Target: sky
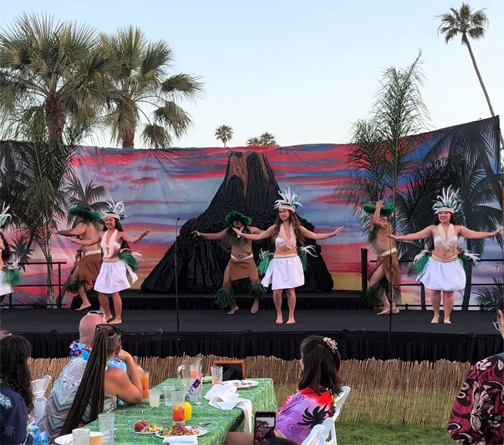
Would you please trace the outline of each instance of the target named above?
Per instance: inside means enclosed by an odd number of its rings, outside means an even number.
[[[436,32],[440,22],[436,16],[462,4],[461,0],[186,0],[141,0],[94,0],[80,1],[58,0],[0,0],[0,28],[6,28],[21,13],[45,12],[59,20],[85,22],[101,32],[111,33],[130,24],[141,28],[151,41],[165,40],[174,51],[175,64],[170,74],[182,72],[203,77],[204,94],[194,102],[180,102],[181,106],[190,113],[194,124],[186,136],[174,141],[173,147],[215,147],[223,144],[214,137],[215,129],[221,125],[231,126],[235,134],[228,146],[244,146],[248,138],[270,131],[281,146],[322,143],[343,143],[351,141],[352,123],[369,117],[383,71],[393,66],[403,69],[411,65],[422,49],[422,69],[425,79],[422,95],[430,114],[427,131],[490,117],[490,112],[467,50],[458,37],[447,44]],[[485,38],[470,42],[496,115],[504,109],[503,71],[504,0],[468,0],[473,10],[484,8],[490,22]],[[85,145],[116,146],[108,137],[98,136],[84,141]],[[145,147],[139,138],[134,146]]]

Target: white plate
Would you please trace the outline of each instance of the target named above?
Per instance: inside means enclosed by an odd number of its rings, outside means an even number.
[[[197,428],[199,431],[199,433],[197,434],[181,436],[164,436],[159,433],[155,433],[155,436],[160,438],[173,437],[189,437],[194,436],[198,437],[207,434],[208,430],[206,429],[201,428]],[[186,428],[191,429],[197,427],[186,426]]]
[[[236,388],[241,389],[245,389],[257,386],[259,385],[259,382],[251,380],[228,380],[230,381],[225,381],[221,383],[225,385],[228,384],[234,385]]]
[[[147,432],[149,431],[145,432],[142,431],[138,432],[133,430],[134,433],[140,435],[151,435],[157,433],[153,431],[151,432]]]
[[[54,443],[58,445],[69,445],[73,444],[73,436],[72,434],[68,434],[66,435],[60,436],[54,439]]]

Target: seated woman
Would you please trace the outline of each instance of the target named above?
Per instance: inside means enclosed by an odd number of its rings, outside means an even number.
[[[80,357],[70,361],[56,381],[47,402],[45,413],[38,424],[41,431],[46,431],[51,440],[60,435],[68,434],[80,425],[88,423],[97,419],[99,413],[110,411],[116,408],[117,397],[130,404],[142,404],[142,385],[132,356],[121,349],[121,341],[122,331],[115,326],[103,324],[97,326],[93,340],[91,353],[88,360]],[[120,357],[126,364],[127,373],[117,368],[111,368],[107,367],[107,361],[116,356]]]
[[[31,443],[31,436],[27,435],[28,414],[33,408],[33,396],[31,386],[31,377],[27,362],[31,352],[31,345],[24,337],[14,335],[1,338],[0,350],[0,444],[7,444]]]
[[[339,374],[341,359],[336,342],[328,337],[310,336],[302,341],[300,349],[302,375],[296,393],[288,398],[277,414],[276,421],[276,429],[286,438],[301,444],[309,434],[312,428],[335,414],[335,404],[334,400],[341,392],[343,382]]]

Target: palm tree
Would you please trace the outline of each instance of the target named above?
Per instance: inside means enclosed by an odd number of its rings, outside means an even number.
[[[14,240],[13,244],[10,244],[11,250],[14,257],[18,258],[20,263],[27,263],[29,260],[34,250],[29,246],[29,237],[24,234]],[[25,265],[21,265],[22,270],[26,270]]]
[[[246,144],[249,146],[261,146],[261,142],[260,138],[256,137],[252,137],[248,139],[247,138]]]
[[[91,27],[74,23],[55,23],[50,15],[24,14],[12,23],[11,27],[0,32],[0,110],[5,117],[3,126],[9,136],[18,139],[23,127],[45,132],[51,142],[61,143],[63,139],[63,132],[70,127],[73,132],[81,133],[90,127],[94,121],[102,112],[107,101],[115,98],[106,80],[106,72],[113,67],[114,61],[106,57],[97,45],[96,31]]]
[[[260,137],[260,145],[263,146],[276,146],[278,145],[276,141],[275,136],[268,132],[264,132]]]
[[[458,10],[452,7],[450,9],[451,12],[439,15],[441,23],[438,28],[438,34],[444,34],[445,44],[460,34],[461,36],[461,43],[467,47],[475,70],[486,99],[492,118],[495,114],[490,99],[478,67],[476,61],[475,57],[470,44],[469,38],[477,40],[484,37],[488,23],[488,19],[483,9],[475,11],[471,9],[470,5],[463,2],[461,6]],[[504,148],[504,139],[501,132],[499,134],[501,145]]]
[[[227,147],[227,142],[232,139],[233,135],[233,130],[230,126],[222,125],[216,129],[215,134],[217,140],[221,140],[225,146],[223,147]]]
[[[101,46],[106,53],[111,54],[113,59],[120,63],[119,67],[112,72],[112,80],[118,94],[123,99],[114,103],[115,107],[105,120],[105,125],[111,130],[113,139],[117,142],[121,142],[123,148],[134,147],[136,130],[141,123],[141,115],[147,120],[147,124],[143,125],[142,137],[145,143],[156,148],[169,147],[174,137],[180,137],[187,132],[192,123],[189,114],[176,103],[181,99],[195,99],[202,90],[202,84],[199,77],[181,73],[168,77],[167,72],[174,64],[173,52],[165,41],[149,42],[140,29],[129,26],[128,28],[120,29],[113,35],[101,35]],[[141,107],[155,108],[149,117]]]

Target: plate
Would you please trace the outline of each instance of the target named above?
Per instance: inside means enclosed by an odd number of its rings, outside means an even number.
[[[141,432],[133,431],[135,434],[142,435],[151,435],[156,433],[154,431],[150,432],[146,432],[140,431]]]
[[[230,381],[225,381],[221,383],[225,385],[228,384],[234,385],[236,388],[241,389],[245,389],[257,386],[259,385],[259,382],[251,380],[228,380]]]
[[[155,436],[160,438],[173,437],[189,437],[194,436],[198,437],[207,434],[208,430],[207,429],[199,428],[198,427],[199,432],[200,433],[196,434],[181,436],[164,436],[159,433],[160,432],[155,433]],[[186,426],[186,428],[192,429],[194,427],[190,426]]]
[[[212,377],[210,376],[204,376],[203,379],[202,378],[204,384],[207,383],[211,383],[212,381]]]
[[[60,436],[54,439],[54,443],[58,445],[68,445],[73,444],[73,436],[72,434],[68,434],[66,435]]]

